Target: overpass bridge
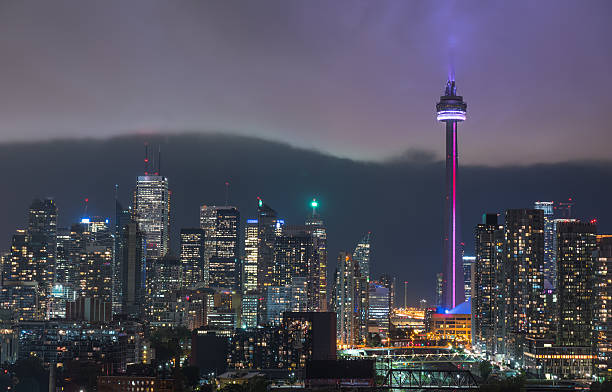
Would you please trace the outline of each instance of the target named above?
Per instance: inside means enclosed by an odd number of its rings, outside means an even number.
[[[470,369],[474,369],[477,364],[482,360],[481,356],[467,352],[454,351],[447,347],[428,347],[399,347],[377,348],[364,348],[338,351],[339,357],[347,359],[353,358],[358,359],[372,359],[375,365],[376,383],[375,388],[387,390],[415,390],[419,389],[431,391],[453,390],[464,391],[474,391],[478,389],[478,384]]]

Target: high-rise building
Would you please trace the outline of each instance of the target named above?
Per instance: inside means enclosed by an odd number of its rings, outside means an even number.
[[[205,233],[203,229],[181,229],[180,234],[180,259],[182,274],[181,283],[184,288],[191,287],[203,281],[205,248]]]
[[[256,291],[258,287],[257,279],[258,238],[258,219],[247,219],[245,230],[245,255],[242,272],[242,281],[243,293],[251,293]]]
[[[272,285],[277,286],[284,286],[290,284],[292,278],[298,277],[309,278],[309,297],[318,299],[319,288],[315,281],[315,272],[313,266],[314,253],[313,246],[313,239],[309,231],[303,226],[292,226],[286,225],[282,227],[280,234],[276,236],[274,247],[274,265]]]
[[[337,315],[337,338],[340,343],[344,345],[351,346],[364,343],[367,331],[368,309],[368,300],[369,288],[366,278],[361,276],[359,265],[352,257],[351,253],[345,252],[340,252],[338,259],[337,268],[335,273],[334,300],[334,304]]]
[[[115,202],[115,214],[114,229],[115,245],[113,273],[113,313],[122,313],[122,299],[123,275],[122,277],[124,251],[125,245],[124,241],[126,237],[125,234],[126,226],[133,221],[132,212],[131,208],[126,208],[117,200],[117,192],[118,188],[116,185]]]
[[[557,344],[566,347],[570,346],[591,347],[593,343],[593,313],[595,280],[594,253],[597,247],[596,223],[578,222],[565,222],[559,224],[557,234],[558,238],[557,261],[558,284],[557,289],[559,316],[559,326],[557,332]]]
[[[552,290],[557,288],[558,280],[557,267],[558,269],[558,250],[559,246],[558,241],[558,226],[562,223],[578,222],[578,219],[568,218],[554,218],[552,221],[552,229],[553,233],[552,252],[553,252],[552,259],[552,267],[550,271],[551,280],[550,282]],[[562,213],[565,210],[561,210]],[[567,213],[563,214],[567,216]]]
[[[443,295],[444,287],[444,274],[442,273],[437,273],[436,276],[436,306],[440,306],[439,307],[443,306],[444,298],[443,300],[444,293]],[[405,307],[407,307],[407,304],[404,304]]]
[[[357,244],[354,250],[352,255],[353,259],[359,266],[361,276],[365,278],[369,281],[370,277],[371,257],[371,232],[367,232]]]
[[[396,278],[391,276],[387,274],[382,274],[379,279],[379,284],[385,287],[389,290],[389,307],[390,309],[394,309],[396,305],[395,300],[395,288]]]
[[[554,214],[556,218],[561,219],[573,219],[572,216],[572,210],[575,204],[571,197],[567,201],[563,202],[559,202],[553,207],[554,209]]]
[[[236,273],[240,274],[239,251],[239,237],[240,215],[237,207],[227,206],[213,206],[203,205],[200,209],[200,227],[205,231],[205,247],[203,281],[207,284],[213,285],[209,276],[210,272],[210,268],[209,263],[212,258],[216,259],[216,264],[221,265],[233,264],[232,268]]]
[[[29,239],[25,230],[18,230],[12,237],[11,250],[3,268],[3,281],[37,281],[36,276],[37,270],[29,246]]]
[[[498,315],[496,310],[499,299],[499,287],[498,283],[502,262],[504,238],[503,226],[497,223],[498,214],[484,214],[482,223],[478,224],[475,230],[475,251],[474,296],[472,300],[472,313],[473,321],[472,325],[474,336],[474,344],[483,348],[490,354],[494,353],[496,349],[496,324]]]
[[[445,123],[446,133],[446,184],[445,205],[444,260],[443,267],[444,278],[442,306],[453,309],[464,301],[464,287],[462,283],[463,272],[461,254],[461,243],[458,216],[459,205],[457,188],[458,180],[458,160],[457,127],[458,123],[465,120],[467,106],[462,97],[457,95],[455,80],[448,80],[445,91],[445,95],[440,97],[440,102],[436,105],[437,115],[437,120]]]
[[[533,208],[542,210],[544,214],[544,276],[545,282],[549,287],[554,288],[556,285],[556,276],[555,253],[554,247],[556,232],[554,222],[554,202],[550,201],[536,201]]]
[[[79,269],[77,295],[83,297],[97,298],[106,303],[112,303],[113,297],[113,271],[114,249],[115,247],[114,238],[109,226],[109,219],[99,218],[96,217],[92,218],[82,218],[81,223],[83,230],[81,233],[84,244],[78,260]]]
[[[142,316],[144,312],[145,300],[144,296],[145,292],[144,250],[142,233],[140,231],[136,222],[130,222],[125,227],[123,234],[123,244],[122,273],[123,280],[121,281],[122,287],[122,311],[126,314],[134,316],[138,318]]]
[[[523,357],[527,339],[536,339],[545,337],[547,333],[544,312],[544,281],[543,274],[544,252],[544,215],[542,210],[526,209],[512,209],[506,211],[505,230],[505,252],[503,289],[505,328],[505,341],[507,354],[520,361]]]
[[[209,259],[209,287],[222,288],[230,290],[236,290],[239,285],[239,269],[238,271],[239,264],[236,259],[217,257],[213,257]]]
[[[151,266],[146,266],[147,276],[146,309],[148,319],[153,323],[162,323],[174,321],[173,313],[176,311],[176,292],[180,289],[181,283],[181,265],[178,258],[167,255],[162,259],[158,260]]]
[[[258,291],[263,292],[265,287],[274,285],[274,248],[276,241],[277,234],[284,222],[278,219],[276,212],[260,199],[258,199],[258,230],[257,259],[257,286]]]
[[[6,281],[0,289],[0,308],[12,310],[14,319],[21,321],[28,320],[42,320],[45,316],[40,307],[39,296],[38,282],[34,281]]]
[[[462,256],[463,269],[464,285],[465,299],[466,301],[470,300],[472,296],[473,286],[473,276],[475,272],[475,256],[466,256]]]
[[[242,295],[241,311],[242,315],[241,320],[243,329],[249,328],[253,328],[257,327],[257,317],[259,297],[261,296],[255,292],[247,292]]]
[[[145,256],[148,262],[153,262],[162,258],[166,255],[169,249],[170,213],[170,192],[168,186],[168,179],[160,175],[152,175],[146,174],[143,176],[138,176],[136,188],[134,195],[134,213],[135,219],[143,236],[145,244]]]
[[[3,266],[3,281],[0,290],[0,308],[12,310],[17,320],[37,320],[42,319],[45,315],[44,309],[40,305],[39,295],[40,291],[38,282],[36,278],[37,270],[29,244],[29,237],[25,230],[17,230],[12,239],[10,254],[5,256],[5,263]]]
[[[317,212],[319,203],[316,199],[312,199],[311,205],[313,212],[312,216],[306,219],[305,225],[312,238],[313,244],[313,256],[311,270],[311,283],[314,287],[313,294],[310,300],[311,304],[309,306],[312,310],[323,311],[327,311],[327,236],[325,224]]]
[[[595,282],[594,286],[595,302],[594,327],[594,342],[595,352],[594,373],[601,378],[610,378],[610,372],[612,372],[612,329],[610,304],[612,300],[612,235],[600,235],[598,238],[598,248],[595,259]]]
[[[53,282],[55,267],[56,243],[57,217],[57,206],[53,200],[48,198],[43,200],[35,199],[31,204],[29,208],[27,236],[28,234],[28,246],[32,255],[33,263],[36,271],[34,279],[38,282],[39,286],[42,308],[46,309],[46,299],[50,293]]]
[[[56,265],[55,270],[54,283],[58,284],[71,285],[74,287],[74,279],[76,275],[75,270],[75,265],[70,256],[71,242],[70,244],[71,237],[69,228],[58,228],[56,236],[56,260],[55,258]]]
[[[368,307],[368,332],[386,333],[389,327],[390,303],[390,292],[388,288],[376,282],[372,282],[369,284]]]

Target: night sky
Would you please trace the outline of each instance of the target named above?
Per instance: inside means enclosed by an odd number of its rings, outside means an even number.
[[[611,1],[573,1],[343,1],[160,1],[142,0],[80,1],[3,1],[0,5],[0,123],[2,140],[41,140],[59,136],[100,137],[137,132],[221,132],[260,137],[361,160],[387,158],[410,148],[432,150],[441,157],[443,128],[434,122],[434,105],[444,86],[451,65],[455,70],[459,91],[468,103],[468,121],[460,131],[461,162],[491,165],[554,162],[576,159],[607,159],[612,137],[607,123],[612,86]]]
[[[612,232],[612,212],[608,208],[612,185],[612,166],[609,152],[612,140],[608,118],[612,89],[611,1],[604,1],[337,1],[104,1],[2,1],[0,5],[0,157],[5,192],[1,193],[0,249],[7,249],[13,229],[24,227],[27,206],[33,197],[54,196],[60,209],[60,224],[65,226],[81,217],[84,197],[90,198],[90,214],[112,216],[114,183],[119,185],[121,199],[127,203],[137,175],[141,174],[143,142],[163,145],[164,169],[173,190],[173,246],[177,246],[177,229],[196,225],[200,203],[222,203],[225,180],[231,181],[233,200],[247,217],[255,216],[255,197],[260,196],[291,223],[303,222],[311,197],[319,197],[330,235],[330,260],[341,250],[350,249],[366,231],[374,232],[374,273],[389,272],[410,283],[410,299],[433,298],[435,273],[441,270],[444,128],[435,121],[435,105],[451,71],[455,73],[459,92],[468,103],[468,120],[459,127],[461,195],[463,199],[461,227],[469,254],[473,249],[472,231],[482,213],[531,206],[534,200],[576,199],[578,218],[599,218],[601,231]]]

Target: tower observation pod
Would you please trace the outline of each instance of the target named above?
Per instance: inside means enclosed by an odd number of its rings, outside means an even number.
[[[440,99],[436,106],[438,121],[445,123],[446,131],[446,179],[445,212],[443,279],[443,288],[442,305],[447,308],[453,308],[465,301],[465,295],[462,262],[462,255],[458,216],[459,206],[457,189],[458,181],[458,156],[457,133],[457,124],[466,119],[467,104],[463,101],[463,97],[457,95],[455,80],[449,80],[446,85],[445,94]]]

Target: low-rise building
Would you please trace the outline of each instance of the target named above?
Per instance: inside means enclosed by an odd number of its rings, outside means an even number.
[[[470,301],[467,301],[452,309],[435,313],[431,315],[431,330],[429,338],[438,341],[443,340],[455,343],[467,347],[471,347],[471,314]]]

